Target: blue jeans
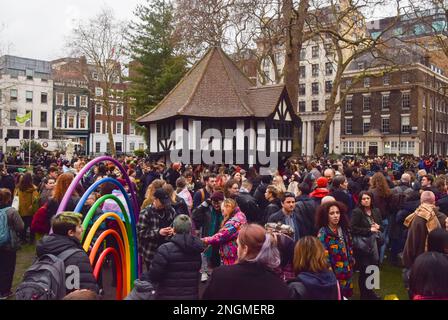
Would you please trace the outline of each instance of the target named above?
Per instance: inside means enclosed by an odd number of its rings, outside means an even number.
[[[382,220],[382,225],[384,230],[383,232],[384,238],[384,242],[380,249],[380,255],[379,264],[381,265],[384,259],[385,252],[389,242],[389,237],[390,227],[389,218],[385,218],[387,219]]]

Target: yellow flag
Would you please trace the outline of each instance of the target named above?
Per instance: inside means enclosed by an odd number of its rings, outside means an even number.
[[[19,117],[21,116],[16,116],[16,122],[20,123],[21,124],[22,124],[31,119],[32,115],[32,113],[31,112],[27,113],[25,116]]]

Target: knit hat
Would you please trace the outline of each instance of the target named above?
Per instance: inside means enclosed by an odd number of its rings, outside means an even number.
[[[328,185],[328,179],[324,177],[321,177],[317,179],[316,183],[318,188],[326,188]]]
[[[224,194],[221,192],[214,192],[211,197],[210,199],[213,201],[223,201],[224,199]]]

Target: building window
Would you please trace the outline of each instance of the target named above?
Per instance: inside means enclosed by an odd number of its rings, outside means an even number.
[[[327,93],[331,93],[333,88],[333,82],[331,81],[326,81],[325,84],[325,92]]]
[[[319,46],[313,46],[312,49],[312,58],[318,58],[319,56]]]
[[[74,106],[72,107],[76,106],[76,95],[70,94],[68,94],[68,106]]]
[[[319,111],[319,101],[317,100],[312,100],[312,111],[315,112]]]
[[[371,119],[369,118],[363,118],[363,132],[364,134],[368,132],[369,130],[370,132],[371,124]]]
[[[371,99],[370,95],[368,96],[363,96],[363,111],[370,111],[371,109]]]
[[[299,72],[300,78],[305,78],[306,76],[306,66],[300,66],[299,68]]]
[[[357,66],[358,70],[363,70],[364,68],[364,64],[365,66],[364,62],[358,62]]]
[[[365,79],[364,77],[364,87],[370,87],[371,84],[370,77],[366,77]]]
[[[64,104],[64,93],[56,93],[56,105],[61,106],[65,105]]]
[[[402,108],[405,109],[409,109],[410,107],[410,93],[406,92],[407,93],[402,93]]]
[[[116,108],[116,115],[118,116],[122,116],[123,114],[123,107],[122,105],[118,105]]]
[[[319,75],[319,65],[317,64],[313,64],[312,67],[312,76],[314,77],[318,77]]]
[[[383,85],[389,85],[390,83],[390,76],[391,75],[387,74],[383,76]]]
[[[384,94],[383,96],[382,94],[382,110],[389,110],[389,95]]]
[[[27,68],[26,72],[26,76],[27,80],[33,80],[34,75],[34,71],[32,70],[28,70]]]
[[[68,128],[71,129],[75,128],[75,115],[68,115]]]
[[[99,80],[98,73],[94,72],[92,74],[92,79],[95,80]]]
[[[314,82],[313,84],[312,82],[312,94],[314,95],[318,95],[319,93],[319,84],[318,82]]]
[[[300,60],[302,60],[302,61],[306,59],[306,48],[302,48],[300,52]]]
[[[95,121],[95,133],[97,133],[101,134],[102,132],[102,122],[100,121]]]
[[[356,153],[359,154],[365,154],[365,149],[366,143],[362,141],[358,141],[356,144]]]
[[[41,103],[43,104],[47,104],[48,102],[48,97],[47,93],[41,93]]]
[[[17,114],[17,110],[10,110],[9,114],[10,118],[10,126],[15,126],[17,125],[16,120]]]
[[[130,127],[130,135],[134,135],[135,133],[135,129],[134,125],[131,124]]]
[[[34,130],[23,130],[23,139],[34,139]],[[31,133],[31,138],[30,136]]]
[[[299,84],[299,95],[303,96],[304,95],[306,94],[306,84]]]
[[[95,153],[100,153],[101,151],[101,144],[100,142],[96,142],[95,147]]]
[[[7,135],[9,138],[10,139],[19,139],[20,137],[20,130],[7,130]]]
[[[408,154],[414,154],[415,150],[415,142],[413,141],[409,141],[408,144]]]
[[[86,125],[87,123],[87,117],[85,116],[81,116],[80,119],[80,129],[87,129]]]
[[[144,143],[140,143],[139,145],[139,149],[142,150],[146,149],[145,148],[145,147]]]
[[[117,152],[123,152],[122,143],[123,142],[116,142],[115,144],[115,148]]]
[[[325,101],[325,111],[329,111],[328,110],[330,106],[330,101],[331,100],[327,99]]]
[[[56,128],[62,128],[62,115],[59,111],[57,114],[56,112]]]
[[[33,91],[26,91],[26,102],[33,102]]]
[[[87,96],[81,96],[80,99],[80,107],[87,107],[88,105],[88,101]]]
[[[325,64],[326,74],[328,76],[333,74],[333,64],[330,62],[328,62]]]
[[[351,87],[352,83],[352,80],[351,79],[347,79],[345,82],[345,87],[347,88]]]
[[[390,119],[388,118],[382,118],[382,133],[389,133],[390,131]]]
[[[17,101],[17,89],[12,89],[9,91],[10,101]]]
[[[41,122],[40,126],[43,127],[47,127],[47,112],[41,111],[40,115],[41,117],[40,122]]]
[[[325,51],[326,56],[328,56],[332,54],[333,54],[332,44],[330,43],[328,43],[324,45]]]
[[[95,114],[100,115],[102,114],[102,105],[98,104],[97,104],[95,108]]]
[[[38,134],[38,138],[41,139],[49,139],[49,131],[40,131],[39,129]]]
[[[306,102],[304,101],[299,101],[299,112],[306,112]]]
[[[102,97],[103,95],[103,90],[102,88],[96,87],[95,91],[95,95],[98,97]]]
[[[402,83],[409,83],[409,74],[407,73],[403,73],[402,76]]]
[[[122,134],[122,129],[123,123],[121,122],[116,122],[116,134]]]
[[[345,134],[352,134],[352,119],[345,119]]]
[[[131,142],[133,143],[130,143],[130,151],[133,152],[134,152],[135,148],[135,143]]]
[[[345,111],[348,112],[352,112],[352,102],[353,98],[352,96],[348,96],[346,97],[345,106]]]

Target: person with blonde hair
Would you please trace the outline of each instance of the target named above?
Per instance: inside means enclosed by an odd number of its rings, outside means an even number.
[[[225,265],[232,265],[236,263],[238,257],[237,254],[237,244],[236,240],[241,229],[247,222],[246,216],[242,213],[237,205],[236,201],[230,198],[228,198],[223,201],[221,209],[222,209],[223,219],[220,230],[213,236],[202,238],[203,243],[207,246],[210,245],[215,246],[219,245],[220,249],[221,262]]]
[[[141,207],[142,209],[146,208],[153,203],[154,199],[154,192],[158,189],[163,187],[166,183],[165,181],[160,179],[155,179],[148,187],[145,195],[145,199]]]
[[[289,299],[289,290],[286,284],[282,280],[274,271],[281,264],[280,255],[275,238],[272,234],[268,233],[264,228],[256,224],[245,224],[240,231],[237,240],[237,252],[238,258],[235,265],[222,266],[215,269],[212,275],[208,286],[205,290],[203,297],[204,300],[285,300]]]
[[[273,185],[275,185],[282,193],[286,193],[287,191],[287,190],[284,183],[283,179],[281,175],[275,175],[273,179]]]
[[[293,265],[294,271],[297,277],[288,284],[293,298],[300,300],[333,300],[340,299],[340,295],[338,283],[335,274],[331,271],[326,254],[325,249],[319,239],[311,236],[306,236],[298,241],[295,247]]]

